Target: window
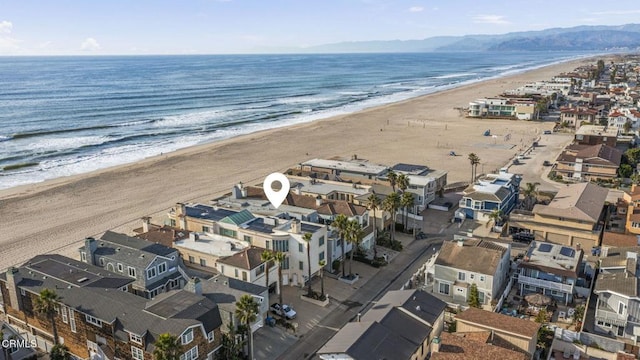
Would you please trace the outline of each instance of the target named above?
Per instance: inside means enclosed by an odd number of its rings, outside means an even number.
[[[123,272],[124,266],[123,268],[123,264],[119,263],[117,264],[117,268],[119,272]]]
[[[170,226],[172,227],[176,227],[176,220],[174,219],[170,219]]]
[[[284,270],[288,270],[290,267],[289,262],[289,258],[287,257],[286,256],[281,264],[281,268]]]
[[[485,293],[481,291],[479,291],[478,294],[478,299],[480,304],[484,304],[485,302]]]
[[[273,251],[280,252],[288,252],[289,250],[289,241],[287,240],[273,240]]]
[[[247,273],[248,272],[244,271],[242,273],[242,279],[243,281],[247,281]]]
[[[130,341],[131,341],[138,344],[142,345],[142,340],[141,336],[138,335],[133,333],[130,333]]]
[[[325,242],[325,237],[323,236],[322,235],[319,239],[319,246],[323,246]]]
[[[105,264],[105,259],[101,257],[100,259],[99,257],[99,264],[100,266],[104,266]]]
[[[250,244],[252,243],[252,237],[247,235],[244,235],[243,240],[244,238],[244,241]]]
[[[87,261],[86,254],[85,252],[81,252],[81,260],[82,262],[86,262]]]
[[[208,226],[202,226],[202,232],[207,233],[211,232],[210,231],[210,227]]]
[[[201,266],[205,267],[206,265],[206,259],[202,259],[201,257],[200,262],[200,266]]]
[[[458,280],[463,281],[465,281],[466,277],[466,274],[463,272],[459,272],[458,275]]]
[[[207,335],[207,338],[210,343],[214,341],[214,331],[210,331]]]
[[[189,262],[190,264],[194,264],[195,262],[195,258],[193,256],[189,256]]]
[[[132,358],[135,360],[144,360],[144,353],[142,349],[132,346],[131,348]]]
[[[65,306],[61,306],[61,311],[62,319],[65,324],[69,322],[68,321],[67,308]]]
[[[220,234],[224,236],[236,238],[237,237],[237,233],[236,231],[223,228],[220,228]]]
[[[136,275],[136,269],[130,266],[128,266],[128,274],[130,277],[134,277],[135,279]]]
[[[319,261],[323,261],[325,259],[325,255],[324,251],[323,251],[319,253]]]
[[[182,345],[186,345],[192,342],[194,338],[193,329],[190,329],[186,331],[181,335],[181,341]]]
[[[302,252],[300,253],[304,252],[304,245],[301,243],[297,244],[299,245],[299,252]]]
[[[91,324],[101,327],[102,325],[102,321],[96,318],[89,315],[86,315],[86,321]]]
[[[475,274],[471,273],[470,275],[470,279],[473,280],[474,280],[475,276]]]
[[[76,333],[76,324],[74,314],[74,310],[70,308],[69,311],[69,319],[71,331],[74,333]]]
[[[265,248],[268,250],[270,250],[270,242],[271,241],[267,240],[265,242]]]
[[[299,261],[299,270],[304,270],[304,265],[303,261]]]
[[[150,267],[152,268],[147,269],[147,277],[148,279],[152,279],[152,278],[156,277],[156,268],[154,267]]]
[[[485,276],[483,275],[480,276],[480,281],[483,282],[485,281]]]
[[[624,314],[624,310],[625,306],[624,303],[619,301],[618,306],[618,314],[622,315]]]
[[[180,356],[180,360],[196,360],[198,357],[198,346],[196,346],[194,347]]]
[[[256,270],[256,276],[258,276],[262,275],[265,271],[265,264],[261,264]]]
[[[449,295],[450,287],[450,285],[445,283],[440,283],[439,286],[439,292],[442,294]]]
[[[238,269],[234,269],[235,274],[235,278],[238,278],[239,276],[239,271]]]
[[[162,274],[162,273],[166,272],[167,267],[166,264],[167,263],[162,262],[164,263],[160,263],[157,268],[158,268],[158,274]]]

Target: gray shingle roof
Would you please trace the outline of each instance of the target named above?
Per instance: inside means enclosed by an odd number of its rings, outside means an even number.
[[[537,214],[550,216],[567,218],[584,221],[597,222],[603,209],[604,204],[608,194],[608,189],[589,183],[583,183],[579,184],[575,184],[560,188],[557,194],[551,202],[547,205],[535,205],[533,212]]]
[[[163,256],[167,256],[177,251],[170,247],[165,246],[161,244],[155,243],[139,238],[128,236],[124,234],[107,231],[102,235],[98,241],[110,242],[112,244],[130,248],[156,255]]]
[[[408,340],[389,330],[390,329],[381,324],[374,322],[354,343],[346,352],[349,355],[355,359],[398,359],[396,360],[411,359],[415,350],[415,345]]]
[[[481,246],[484,241],[470,240],[464,241],[463,246],[459,246],[458,241],[445,241],[434,264],[464,270],[471,271],[492,276],[495,274],[498,265],[503,255],[507,249],[498,245],[492,246]]]
[[[603,273],[599,275],[595,285],[594,292],[596,293],[609,292],[613,292],[630,297],[638,297],[640,293],[639,287],[638,278],[632,274],[628,274],[625,270],[624,272],[608,273]]]

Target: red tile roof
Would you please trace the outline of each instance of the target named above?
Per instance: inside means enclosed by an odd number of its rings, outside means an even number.
[[[431,359],[436,360],[469,360],[467,359],[482,360],[511,359],[515,360],[530,359],[530,356],[524,353],[511,350],[501,347],[496,344],[487,344],[489,337],[484,331],[480,336],[473,336],[468,333],[462,334],[454,334],[443,332],[441,335],[441,344],[438,352],[432,352]]]

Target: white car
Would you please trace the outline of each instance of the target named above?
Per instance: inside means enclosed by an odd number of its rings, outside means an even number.
[[[290,306],[286,305],[281,305],[278,303],[274,303],[270,308],[272,312],[276,314],[284,317],[287,319],[293,319],[296,317],[297,313]]]

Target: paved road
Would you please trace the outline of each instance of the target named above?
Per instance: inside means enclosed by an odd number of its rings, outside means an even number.
[[[440,238],[431,238],[427,240],[417,240],[410,243],[402,252],[397,255],[389,265],[385,267],[365,284],[352,296],[341,304],[315,327],[302,337],[278,359],[311,359],[314,355],[342,326],[356,317],[358,313],[362,313],[388,290],[399,290],[432,254],[432,249],[435,244],[441,243],[444,237]]]

